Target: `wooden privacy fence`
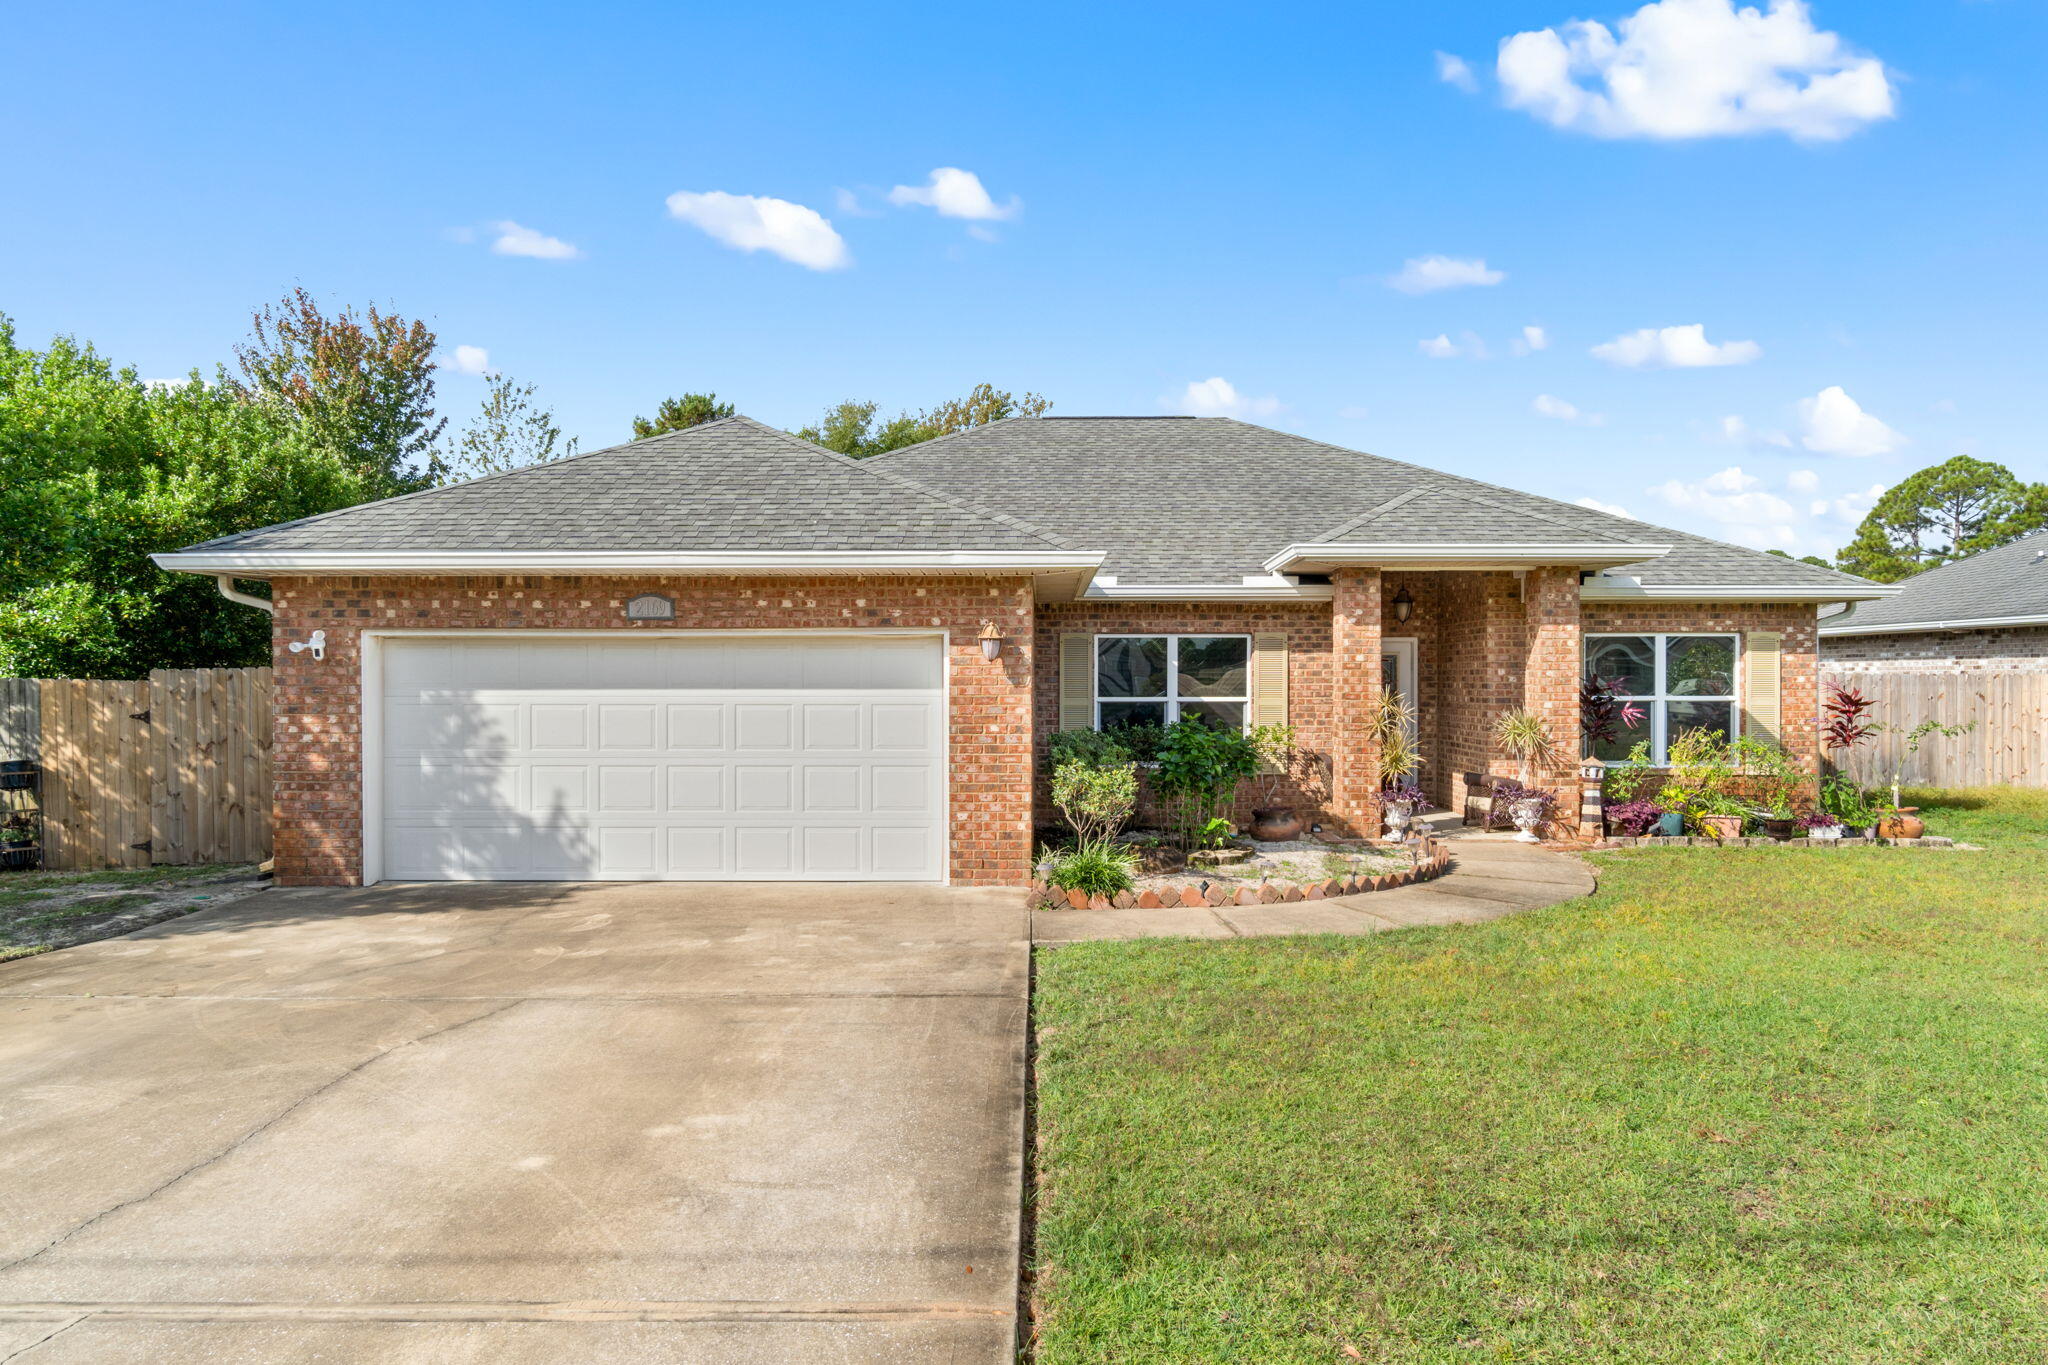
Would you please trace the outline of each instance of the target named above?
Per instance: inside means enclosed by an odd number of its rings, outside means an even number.
[[[1873,785],[1890,782],[1901,758],[1904,784],[1926,786],[2048,785],[2048,726],[2043,726],[2044,707],[2048,707],[2048,673],[2011,671],[1849,672],[1824,675],[1826,681],[1857,689],[1876,703],[1868,717],[1905,731],[1930,718],[1947,725],[1975,724],[1974,730],[1953,739],[1930,735],[1916,754],[1905,758],[1906,743],[1900,733],[1877,734],[1847,756],[1835,755],[1843,770],[1856,780]]]
[[[58,870],[264,860],[271,851],[271,669],[156,670],[144,681],[0,679],[0,758],[30,758],[43,765],[44,867]]]

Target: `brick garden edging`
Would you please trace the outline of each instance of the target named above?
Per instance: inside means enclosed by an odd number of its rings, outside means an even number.
[[[1072,890],[1062,892],[1037,879],[1030,884],[1042,907],[1087,910],[1151,908],[1246,906],[1310,901],[1398,888],[1435,879],[1449,869],[1451,856],[1438,839],[1423,835],[1413,868],[1386,874],[1359,875],[1315,881],[1265,880],[1257,886],[1226,886],[1219,882],[1203,882],[1197,887],[1180,888],[1171,886],[1123,892],[1111,897]]]

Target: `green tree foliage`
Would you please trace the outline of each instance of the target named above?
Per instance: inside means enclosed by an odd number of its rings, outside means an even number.
[[[312,444],[330,449],[360,468],[381,497],[416,491],[435,482],[434,447],[448,424],[433,412],[436,334],[423,323],[369,306],[362,315],[347,307],[330,318],[302,286],[253,314],[251,338],[235,350],[243,377],[227,382],[247,398],[275,403],[293,412]]]
[[[220,535],[351,505],[382,494],[385,470],[317,440],[295,405],[258,400],[226,377],[151,388],[130,368],[117,370],[89,345],[61,336],[40,352],[16,344],[12,322],[0,315],[0,676],[140,677],[153,668],[260,664],[269,660],[269,622],[262,614],[219,597],[211,580],[159,571],[147,556]]]
[[[1831,569],[1835,567],[1826,560],[1813,554],[1796,557],[1796,562],[1807,564],[1826,569]],[[1787,552],[1780,549],[1772,549],[1765,552],[1771,555],[1788,559],[1795,559]]]
[[[679,431],[709,421],[732,417],[737,412],[733,403],[719,401],[714,393],[686,393],[682,397],[663,399],[653,419],[635,416],[632,423],[633,437],[638,440],[673,431]]]
[[[564,443],[551,411],[537,403],[534,384],[521,384],[501,374],[487,375],[487,392],[477,416],[455,439],[446,457],[436,460],[436,474],[444,484],[513,470],[575,454],[576,441],[572,438]]]
[[[963,397],[943,402],[923,413],[904,412],[877,425],[878,403],[846,401],[829,408],[818,424],[797,430],[797,436],[857,460],[1013,416],[1038,417],[1050,408],[1051,402],[1035,392],[1018,396],[982,382]]]
[[[1936,466],[1922,469],[1885,492],[1862,522],[1853,541],[1839,553],[1837,567],[1880,582],[1895,582],[1931,567],[2002,545],[2048,525],[2048,485],[2023,483],[2004,466],[1960,455]]]

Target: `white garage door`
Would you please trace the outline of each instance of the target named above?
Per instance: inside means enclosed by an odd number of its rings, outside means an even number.
[[[393,879],[618,880],[943,880],[945,859],[944,770],[946,741],[941,644],[932,638],[876,636],[772,637],[674,636],[603,640],[535,634],[530,637],[392,639],[382,643],[382,876]]]

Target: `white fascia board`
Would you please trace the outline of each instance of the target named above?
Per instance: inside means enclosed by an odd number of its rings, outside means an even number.
[[[1818,632],[1824,636],[1868,635],[1958,631],[2048,625],[2048,613],[2016,616],[1876,624],[1850,624],[1832,627],[1822,625]]]
[[[168,571],[261,578],[276,574],[529,573],[619,574],[653,572],[676,573],[956,572],[1091,573],[1104,561],[1105,553],[1072,551],[807,551],[765,552],[409,551],[187,551],[151,555],[155,564]]]
[[[1671,552],[1669,544],[1619,544],[1612,542],[1573,544],[1522,544],[1507,542],[1465,543],[1363,544],[1291,544],[1262,563],[1270,572],[1289,572],[1306,565],[1507,568],[1548,566],[1609,567],[1659,558]]]
[[[1328,602],[1334,597],[1332,585],[1303,585],[1281,582],[1250,581],[1238,584],[1118,585],[1098,577],[1082,596],[1082,600],[1101,601],[1255,602]]]
[[[1748,601],[1769,602],[1809,602],[1820,603],[1875,600],[1895,596],[1901,589],[1888,587],[1717,585],[1644,585],[1630,578],[1603,579],[1597,576],[1581,585],[1581,601],[1600,602],[1623,602],[1653,600]]]

